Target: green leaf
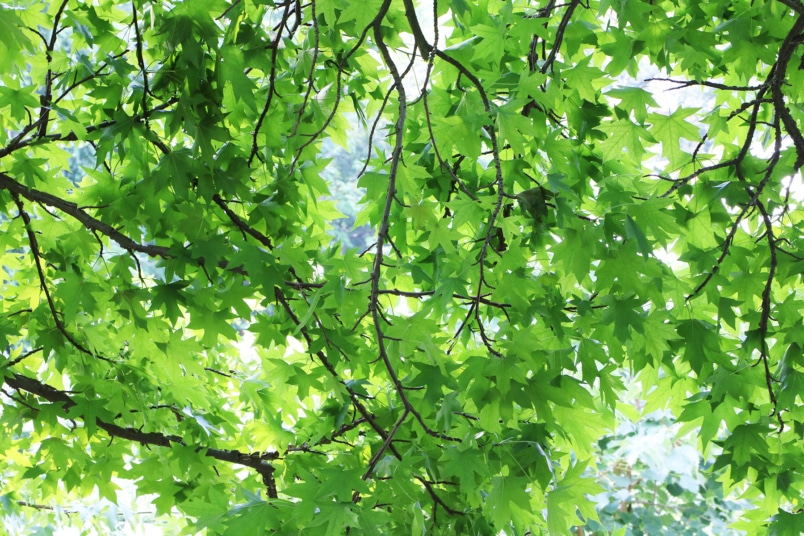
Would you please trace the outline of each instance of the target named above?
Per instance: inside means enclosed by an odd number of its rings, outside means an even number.
[[[643,125],[648,117],[647,109],[650,107],[658,108],[659,106],[656,102],[652,93],[643,88],[635,87],[628,87],[624,88],[618,88],[607,91],[606,95],[613,97],[620,100],[620,106],[626,110],[633,113],[638,124]]]
[[[486,504],[491,513],[491,517],[496,526],[503,527],[511,523],[516,527],[521,527],[526,513],[531,512],[530,498],[526,490],[528,483],[527,479],[512,477],[501,476],[491,479],[491,489],[486,500]]]
[[[25,23],[14,13],[12,9],[4,8],[0,13],[0,59],[0,69],[4,72],[10,69],[14,62],[14,58],[20,57],[22,51],[30,52],[34,50],[33,44],[24,31]]]
[[[614,324],[614,333],[621,342],[625,342],[631,338],[631,330],[640,333],[644,333],[644,324],[645,320],[641,310],[642,304],[640,300],[633,296],[623,299],[617,299],[613,297],[607,297],[605,300],[608,306],[603,316],[603,321]]]
[[[578,524],[577,508],[590,515],[594,510],[590,510],[588,499],[582,498],[578,501],[567,501],[571,497],[582,497],[586,494],[594,494],[599,492],[603,489],[591,479],[581,477],[585,463],[576,463],[568,469],[561,481],[547,495],[547,514],[548,532],[552,535],[566,534],[571,527]]]
[[[793,536],[801,534],[801,524],[804,517],[801,513],[790,513],[783,510],[779,509],[778,513],[772,517],[768,532],[770,535],[777,536]]]
[[[651,143],[655,142],[654,138],[645,128],[635,124],[628,120],[620,120],[612,123],[604,123],[601,127],[609,136],[600,144],[603,158],[607,160],[619,160],[627,156],[632,163],[640,163],[645,152],[645,142]]]
[[[652,113],[647,117],[652,124],[650,132],[662,145],[663,154],[668,158],[670,167],[675,168],[681,166],[689,159],[689,155],[681,150],[680,141],[682,137],[693,142],[701,138],[699,129],[686,120],[698,111],[693,108],[679,108],[670,115]]]
[[[710,323],[698,320],[689,320],[679,323],[677,329],[678,335],[685,339],[684,354],[686,360],[697,374],[702,374],[706,367],[711,367],[710,363],[715,360],[720,350],[716,331]]]
[[[640,253],[646,261],[652,255],[652,249],[647,239],[641,229],[637,225],[630,215],[626,215],[625,225],[626,237],[635,239]]]

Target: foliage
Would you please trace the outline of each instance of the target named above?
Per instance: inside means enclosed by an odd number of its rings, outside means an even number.
[[[598,523],[595,443],[610,435],[625,387],[642,386],[645,414],[664,409],[698,433],[700,449],[717,455],[712,468],[753,503],[737,527],[752,533],[793,534],[801,522],[804,347],[801,169],[804,158],[801,53],[804,7],[799,0],[493,2],[380,0],[110,2],[16,0],[0,8],[0,235],[4,283],[0,305],[2,502],[15,508],[55,506],[91,492],[115,504],[119,481],[133,482],[139,496],[152,496],[157,515],[180,512],[196,530],[219,534],[562,534]],[[340,216],[329,197],[324,141],[348,148],[353,116],[373,145],[356,173],[365,192],[354,226],[371,225],[377,241],[368,252],[331,243],[331,221]],[[664,92],[701,90],[715,94],[705,107],[667,107]],[[91,155],[93,164],[76,173],[77,154]],[[651,80],[639,79],[647,65],[662,72]]]

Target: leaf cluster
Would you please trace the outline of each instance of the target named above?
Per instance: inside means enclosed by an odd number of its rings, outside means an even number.
[[[717,453],[713,468],[726,474],[727,487],[748,482],[745,498],[757,506],[741,519],[744,530],[789,533],[801,517],[803,348],[801,167],[804,162],[801,59],[804,7],[796,0],[494,2],[379,0],[111,2],[14,0],[0,11],[0,232],[3,283],[0,305],[0,442],[3,503],[34,509],[89,493],[116,503],[116,481],[130,481],[140,496],[153,495],[156,516],[179,510],[196,529],[218,534],[271,533],[560,534],[599,518],[592,498],[603,489],[586,469],[596,461],[595,443],[611,432],[626,388],[642,387],[646,413],[666,409]],[[335,208],[327,143],[348,148],[355,117],[370,145],[356,166],[337,166],[363,188],[354,227],[369,226],[373,244],[367,250],[331,244]],[[667,96],[703,91],[710,97],[694,106],[675,106]]]

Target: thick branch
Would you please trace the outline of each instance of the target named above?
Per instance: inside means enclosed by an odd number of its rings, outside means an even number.
[[[564,34],[574,11],[580,3],[580,0],[572,0],[564,13],[562,18],[556,31],[556,35],[554,43],[541,69],[542,74],[546,74],[552,67],[563,40]]]
[[[777,62],[774,66],[770,81],[775,111],[781,119],[787,133],[792,139],[798,156],[793,167],[797,170],[804,165],[804,136],[786,105],[782,88],[786,83],[786,76],[787,67],[795,50],[802,43],[801,35],[804,30],[804,15],[800,15],[789,32],[781,46]]]
[[[432,47],[427,41],[424,35],[415,12],[415,8],[413,0],[403,0],[405,14],[413,34],[416,46],[418,48],[422,58],[426,60],[430,57],[431,53]]]
[[[779,0],[779,2],[789,7],[796,12],[804,16],[804,3],[801,2],[801,0]]]

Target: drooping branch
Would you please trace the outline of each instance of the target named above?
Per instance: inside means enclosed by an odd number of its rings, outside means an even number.
[[[721,252],[713,267],[687,297],[688,301],[698,295],[718,272],[729,253],[736,234],[749,211],[754,210],[759,211],[764,232],[758,240],[763,239],[767,242],[770,258],[767,275],[762,291],[759,311],[760,317],[756,327],[759,338],[759,358],[758,363],[762,363],[768,397],[779,426],[779,434],[784,430],[785,425],[773,387],[774,378],[771,369],[768,340],[772,315],[772,291],[777,271],[779,250],[771,216],[763,200],[763,194],[770,184],[782,155],[785,134],[791,138],[796,152],[796,158],[793,168],[798,171],[804,163],[804,137],[786,105],[783,88],[787,83],[786,72],[795,49],[804,43],[804,15],[800,15],[793,24],[780,48],[776,62],[772,67],[765,83],[755,86],[732,86],[707,82],[685,82],[673,79],[661,79],[682,86],[701,85],[724,91],[757,91],[756,96],[743,104],[728,116],[728,121],[751,108],[751,113],[747,121],[747,129],[738,154],[733,158],[702,168],[683,178],[675,180],[673,185],[662,197],[671,194],[694,178],[717,169],[731,167],[749,198],[737,214],[721,247]],[[753,146],[754,138],[760,124],[759,116],[761,105],[772,103],[775,113],[772,123],[767,125],[774,133],[774,145],[759,183],[753,185],[743,167]],[[789,200],[785,199],[783,213]]]
[[[399,105],[394,130],[395,142],[391,157],[385,203],[380,221],[374,260],[370,277],[371,287],[369,302],[369,312],[372,318],[379,355],[387,371],[397,393],[405,409],[389,435],[389,439],[385,442],[372,459],[374,464],[370,463],[363,479],[370,477],[377,462],[387,448],[396,432],[408,414],[412,414],[426,432],[430,435],[444,439],[458,441],[456,439],[434,431],[424,421],[421,415],[414,407],[406,395],[401,381],[393,366],[387,351],[379,303],[381,274],[383,263],[385,242],[390,241],[389,233],[391,212],[396,194],[396,183],[399,167],[402,162],[403,140],[408,102],[402,78],[382,37],[381,24],[391,2],[386,1],[381,11],[382,17],[378,16],[374,23],[374,39],[385,64],[392,76],[397,93]]]
[[[275,469],[269,462],[278,458],[280,454],[274,451],[260,453],[244,453],[237,450],[211,448],[206,446],[189,444],[181,437],[174,435],[168,435],[156,432],[144,432],[139,429],[123,427],[99,418],[95,418],[96,425],[111,437],[132,441],[144,446],[170,447],[175,444],[191,447],[207,456],[221,461],[254,469],[260,474],[266,486],[268,497],[275,499],[278,495],[273,473]],[[78,405],[67,393],[56,389],[35,379],[16,373],[3,378],[4,383],[14,389],[27,392],[52,403],[60,404],[66,412]],[[90,417],[82,415],[71,415],[85,420]]]
[[[319,54],[320,36],[320,31],[317,18],[315,0],[310,0],[311,22],[313,28],[314,42],[310,68],[307,81],[307,86],[302,103],[298,110],[297,117],[289,137],[295,136],[301,123],[312,93],[314,86],[314,76]],[[302,17],[300,12],[297,17]]]
[[[325,352],[319,350],[314,354],[334,379],[344,386],[349,394],[351,402],[360,414],[370,426],[384,441],[387,436],[387,433],[377,422],[375,418],[362,402],[356,392],[341,377],[324,353]],[[312,348],[313,342],[308,330],[295,313],[281,290],[282,289],[275,289],[277,300],[288,315],[300,331],[308,347]],[[401,455],[391,443],[389,449],[398,459],[402,459]]]
[[[295,168],[305,149],[317,141],[324,134],[336,115],[340,105],[342,96],[342,76],[344,68],[351,57],[358,51],[365,40],[369,31],[377,21],[382,19],[377,15],[364,29],[357,41],[347,53],[343,55],[337,63],[333,62],[336,71],[336,80],[335,97],[333,105],[325,120],[315,132],[309,135],[308,139],[298,148],[290,167],[291,174]]]
[[[493,127],[484,128],[490,139],[492,159],[495,170],[494,184],[496,191],[496,198],[493,210],[487,222],[486,233],[477,262],[479,269],[479,275],[475,299],[468,310],[465,318],[453,336],[453,345],[473,316],[484,344],[491,354],[497,357],[502,357],[498,350],[494,348],[486,334],[482,319],[480,317],[478,304],[484,288],[487,284],[485,277],[485,263],[489,248],[496,233],[495,228],[496,221],[502,211],[503,204],[506,196],[499,146],[496,131]],[[444,52],[434,48],[437,58],[442,59],[454,67],[470,80],[480,95],[489,124],[493,124],[493,114],[490,100],[479,78],[460,62]]]
[[[279,50],[279,45],[282,39],[283,33],[282,26],[285,26],[291,12],[291,2],[285,3],[285,9],[275,37],[270,46],[271,54],[271,63],[267,91],[267,97],[261,113],[257,121],[252,137],[252,145],[250,154],[248,160],[248,165],[250,166],[255,156],[257,156],[259,150],[258,143],[258,136],[270,108],[275,92],[275,88],[277,61],[277,57]]]
[[[374,454],[363,476],[364,480],[371,476],[378,460],[391,445],[395,434],[410,412],[410,403],[404,393],[404,389],[394,369],[387,351],[379,306],[380,281],[384,254],[384,246],[388,238],[390,215],[396,193],[396,179],[402,156],[403,142],[402,138],[406,119],[407,103],[404,85],[382,37],[381,23],[390,6],[390,0],[384,0],[374,24],[374,39],[382,57],[393,78],[398,99],[398,114],[394,129],[395,140],[392,152],[384,206],[379,226],[374,260],[370,277],[371,285],[371,292],[369,300],[369,312],[372,318],[379,355],[387,371],[396,391],[401,398],[405,410],[388,433],[379,449]],[[356,503],[359,499],[359,494],[356,492],[353,499]]]
[[[762,362],[767,391],[779,426],[779,434],[783,431],[785,425],[772,384],[774,380],[770,367],[767,340],[769,324],[771,317],[771,294],[778,264],[777,249],[771,218],[763,203],[759,202],[757,206],[761,214],[766,230],[766,238],[770,254],[770,260],[768,273],[761,297],[760,318],[758,328],[761,341],[760,358]]]
[[[19,215],[23,220],[28,238],[30,251],[33,257],[38,276],[40,288],[44,292],[50,313],[56,327],[69,343],[82,353],[90,357],[95,358],[112,363],[112,360],[93,352],[75,338],[67,329],[63,322],[57,309],[51,294],[47,278],[44,270],[37,238],[32,226],[30,217],[26,211],[22,201],[17,193],[13,192],[12,197],[18,209]]]
[[[742,106],[740,111],[751,107],[752,111],[744,141],[737,157],[702,168],[681,179],[676,180],[673,185],[662,197],[668,196],[697,176],[714,170],[733,166],[738,179],[743,183],[750,200],[740,211],[732,224],[729,232],[723,243],[721,253],[712,269],[705,278],[687,297],[688,300],[697,295],[709,282],[717,272],[728,254],[732,242],[742,220],[749,210],[762,205],[760,195],[771,179],[773,171],[781,156],[782,142],[780,119],[788,135],[792,137],[797,154],[795,169],[799,169],[804,163],[804,138],[786,106],[782,89],[785,83],[785,73],[794,49],[801,43],[801,34],[804,29],[804,16],[799,16],[783,42],[777,60],[764,84],[741,87],[710,83],[700,83],[717,89],[732,91],[757,91],[756,97]],[[777,114],[773,127],[775,132],[775,145],[763,178],[756,187],[749,184],[743,172],[743,163],[749,153],[757,127],[760,106],[769,101],[765,96],[769,88],[772,95],[772,102]],[[763,294],[763,312],[759,327],[764,346],[770,305],[770,288],[775,270],[776,257],[775,242],[772,238],[769,242],[773,266]],[[769,216],[765,222],[767,236],[773,237]],[[684,86],[684,81],[672,79],[660,79]],[[763,348],[762,354],[764,360],[766,353]],[[735,117],[737,113],[732,113],[729,118]],[[693,82],[687,85],[699,83]]]
[[[475,194],[468,189],[463,180],[459,178],[456,171],[460,161],[455,163],[455,169],[447,163],[445,159],[442,155],[433,129],[432,118],[429,101],[429,86],[434,66],[434,62],[436,54],[434,49],[437,48],[439,36],[437,23],[434,27],[434,45],[428,49],[427,64],[425,79],[422,88],[421,97],[424,110],[424,116],[431,145],[441,170],[446,170],[452,180],[453,185],[458,185],[462,192],[475,202],[479,201]],[[412,7],[412,1],[408,0],[408,4],[406,4],[406,13],[413,13],[407,16],[414,19],[417,29],[418,27],[418,21]],[[437,0],[434,0],[434,10],[433,14],[434,20],[437,20]],[[429,46],[421,35],[421,38],[426,46]],[[447,207],[446,211],[447,215],[449,210]],[[451,187],[450,195],[453,190]],[[449,200],[450,194],[446,199]]]
[[[79,221],[89,230],[98,232],[112,240],[126,250],[142,253],[152,257],[172,258],[169,248],[162,246],[143,244],[138,243],[115,229],[111,226],[91,216],[83,209],[74,203],[48,193],[28,187],[14,180],[7,174],[0,172],[0,189],[5,189],[30,201],[38,203],[57,209]]]

